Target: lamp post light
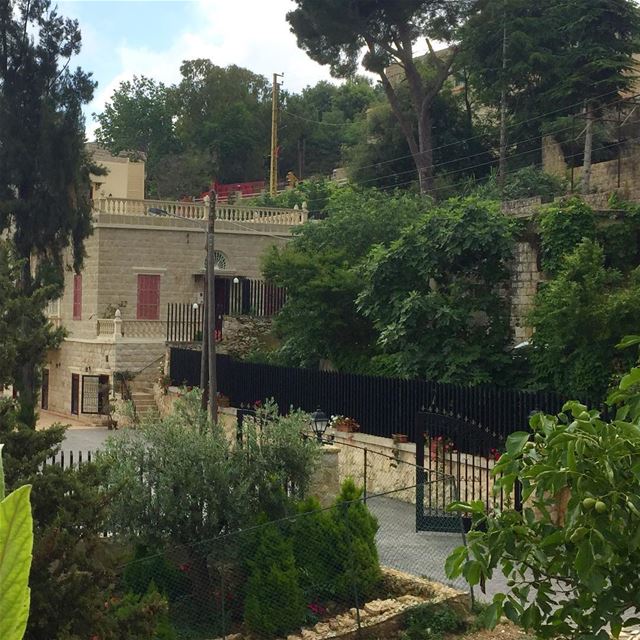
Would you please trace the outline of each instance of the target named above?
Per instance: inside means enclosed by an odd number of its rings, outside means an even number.
[[[329,424],[329,420],[325,413],[318,408],[315,412],[311,414],[311,426],[316,436],[319,443],[322,444],[324,434]]]

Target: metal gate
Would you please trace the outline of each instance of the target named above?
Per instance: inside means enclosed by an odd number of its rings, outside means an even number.
[[[487,510],[510,503],[520,509],[520,489],[517,485],[509,496],[502,491],[495,492],[492,471],[504,447],[506,435],[496,433],[478,423],[456,415],[434,411],[417,413],[416,421],[416,531],[460,531],[460,514],[448,513],[447,508],[450,503],[458,499],[463,501],[480,500],[484,502]],[[462,517],[463,525],[467,531],[471,523],[469,517]]]

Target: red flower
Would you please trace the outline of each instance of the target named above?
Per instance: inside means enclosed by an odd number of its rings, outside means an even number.
[[[179,565],[179,570],[184,573],[188,573],[191,569],[191,563],[187,562]]]

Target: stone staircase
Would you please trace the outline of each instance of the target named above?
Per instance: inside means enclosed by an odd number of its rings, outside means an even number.
[[[157,408],[153,392],[153,387],[159,375],[160,358],[136,374],[135,378],[129,383],[130,385],[132,400],[138,417],[140,417],[150,410],[154,410]]]

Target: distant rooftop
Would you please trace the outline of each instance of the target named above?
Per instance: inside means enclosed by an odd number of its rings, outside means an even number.
[[[125,163],[131,161],[146,160],[145,154],[140,151],[122,151],[116,155],[101,147],[95,142],[89,142],[85,144],[85,148],[91,155],[94,161],[98,161],[118,162]]]

